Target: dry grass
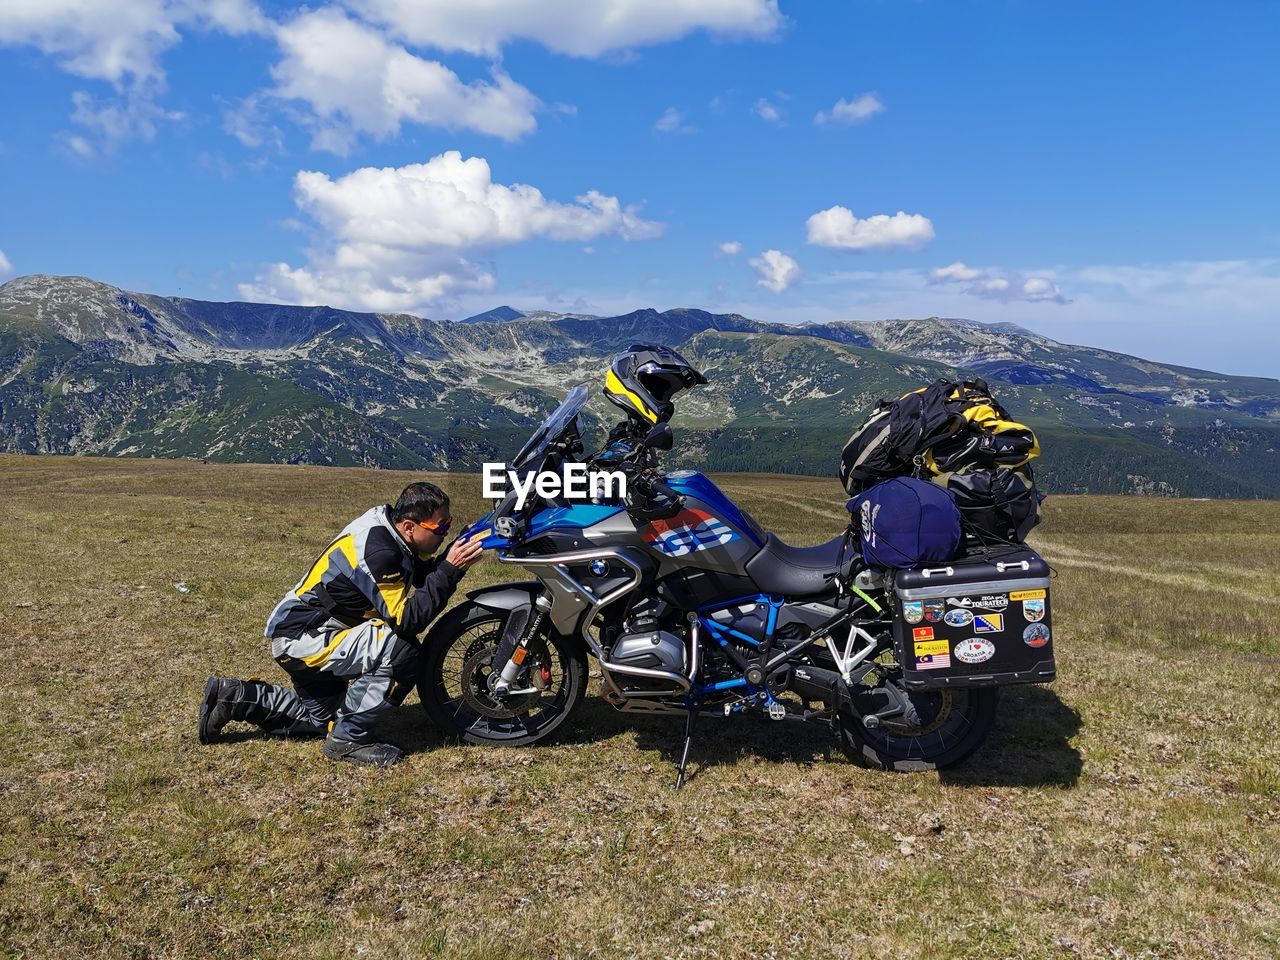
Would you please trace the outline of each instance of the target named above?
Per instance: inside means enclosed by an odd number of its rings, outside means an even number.
[[[671,791],[679,721],[623,718],[592,696],[558,743],[525,751],[443,747],[410,702],[388,732],[414,753],[390,772],[332,765],[313,742],[265,741],[247,733],[224,745],[202,748],[193,739],[195,702],[208,673],[276,676],[259,633],[267,612],[332,533],[367,505],[392,497],[407,475],[354,470],[0,457],[0,599],[6,666],[0,685],[0,954],[16,956],[223,957],[820,957],[1277,956],[1280,952],[1280,679],[1280,504],[1052,498],[1039,546],[1058,569],[1055,603],[1060,680],[1051,687],[1009,690],[995,737],[964,769],[942,776],[866,772],[833,755],[825,729],[751,721],[706,723],[686,790]],[[731,475],[722,484],[765,524],[797,542],[818,542],[840,527],[840,490],[830,481]],[[447,477],[459,517],[479,510],[474,478]],[[472,588],[508,573],[486,562],[467,581]]]

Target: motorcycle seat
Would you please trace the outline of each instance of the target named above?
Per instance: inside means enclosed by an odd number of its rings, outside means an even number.
[[[745,570],[762,593],[792,597],[808,596],[828,591],[832,588],[836,577],[847,577],[858,553],[857,544],[848,542],[844,533],[825,543],[809,547],[795,547],[785,543],[772,534],[768,534],[764,546],[747,564]]]

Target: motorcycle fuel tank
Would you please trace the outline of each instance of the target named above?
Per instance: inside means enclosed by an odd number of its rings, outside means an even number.
[[[743,576],[746,563],[759,551],[764,541],[763,530],[742,511],[711,481],[701,473],[686,470],[669,473],[665,482],[685,499],[682,509],[670,518],[651,521],[639,530],[641,541],[664,561],[664,567],[697,567]]]

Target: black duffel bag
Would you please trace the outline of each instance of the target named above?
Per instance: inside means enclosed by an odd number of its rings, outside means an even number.
[[[1045,495],[1036,489],[1031,467],[1024,466],[1019,468],[976,469],[942,474],[933,480],[952,493],[968,533],[984,543],[992,540],[1009,543],[1022,543],[1041,517],[1040,505]]]

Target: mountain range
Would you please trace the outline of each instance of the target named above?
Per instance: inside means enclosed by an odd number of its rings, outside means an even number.
[[[130,292],[85,277],[20,276],[0,286],[0,451],[473,470],[479,462],[506,457],[573,383],[600,383],[610,357],[634,342],[658,342],[677,348],[706,374],[711,383],[677,398],[675,463],[706,468],[834,475],[843,442],[876,402],[937,379],[983,376],[1015,417],[1036,427],[1045,453],[1036,463],[1040,484],[1052,492],[1110,492],[1219,497],[1280,497],[1280,380],[1208,372],[1052,340],[1014,325],[939,318],[791,325],[693,309],[639,310],[619,316],[522,312],[505,305],[458,322],[315,307],[211,302]],[[597,397],[587,417],[597,428],[612,410]]]

